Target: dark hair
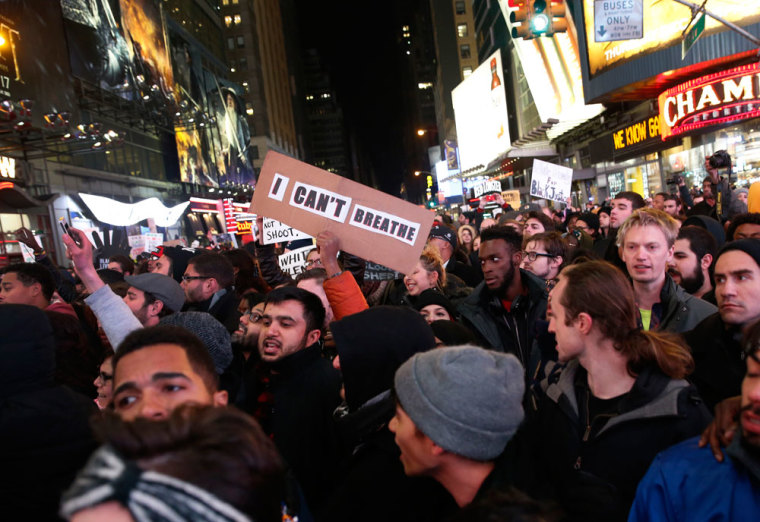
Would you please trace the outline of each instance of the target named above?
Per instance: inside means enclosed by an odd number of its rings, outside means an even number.
[[[145,308],[155,303],[159,299],[149,292],[145,290],[144,294],[145,298],[143,308]],[[175,310],[171,310],[166,304],[166,303],[162,301],[163,305],[157,317],[160,319],[176,312]]]
[[[632,206],[632,210],[635,210],[646,207],[646,203],[643,197],[639,194],[635,192],[629,191],[623,191],[616,194],[613,199],[624,199],[630,202]]]
[[[128,256],[121,254],[117,254],[109,257],[109,263],[114,262],[118,264],[125,275],[133,274],[135,269],[135,263]]]
[[[258,268],[255,260],[248,251],[241,249],[234,249],[221,252],[221,255],[228,259],[234,268],[237,268],[237,272],[234,277],[235,290],[238,296],[251,289],[264,293],[270,290],[269,285],[260,277]]]
[[[555,226],[554,221],[548,216],[541,211],[531,211],[524,215],[524,222],[527,222],[527,220],[532,218],[537,220],[541,223],[544,228],[545,232],[555,231]],[[481,237],[481,243],[483,240]]]
[[[567,283],[561,298],[561,303],[566,312],[565,322],[569,325],[581,313],[588,314],[603,336],[612,340],[616,349],[626,358],[628,374],[635,377],[647,366],[654,364],[666,375],[675,379],[682,379],[692,371],[694,363],[689,349],[685,347],[681,338],[674,334],[640,330],[638,323],[638,309],[631,284],[621,270],[606,261],[593,260],[567,266],[559,276]]]
[[[216,253],[205,253],[194,257],[188,261],[188,266],[192,265],[199,275],[206,277],[214,278],[221,288],[228,288],[234,285],[235,276],[233,264],[224,255]]]
[[[327,273],[325,269],[320,267],[307,270],[300,273],[296,276],[295,282],[298,283],[305,280],[310,280],[312,279],[318,281],[321,285],[327,278]]]
[[[563,265],[567,261],[568,247],[567,243],[560,233],[555,231],[550,232],[545,232],[536,234],[525,239],[524,243],[526,247],[528,242],[541,242],[546,252],[546,253],[554,257],[562,257],[563,261]]]
[[[496,225],[488,228],[481,233],[481,246],[484,242],[488,241],[500,239],[505,241],[510,247],[513,253],[521,251],[523,237],[511,227],[503,225]]]
[[[677,195],[669,193],[661,193],[659,194],[664,194],[664,201],[675,201],[677,205],[681,205],[682,204],[680,199]]]
[[[742,343],[743,351],[746,357],[751,357],[756,361],[760,363],[760,357],[757,355],[760,350],[760,319],[751,324],[746,330],[743,336]]]
[[[208,349],[199,338],[184,328],[171,325],[157,325],[151,327],[143,328],[133,331],[124,339],[116,350],[113,361],[114,374],[115,374],[118,363],[124,356],[144,348],[160,344],[170,344],[178,346],[183,349],[192,368],[202,379],[209,393],[217,392],[219,384],[215,366]]]
[[[250,416],[233,408],[192,405],[179,406],[164,420],[137,419],[125,422],[118,415],[108,412],[94,426],[98,439],[109,445],[125,459],[135,462],[141,469],[158,472],[194,485],[214,495],[257,521],[273,522],[281,520],[281,502],[284,496],[284,467],[278,451],[257,422]]]
[[[684,239],[688,241],[692,252],[696,255],[698,261],[701,261],[706,254],[710,254],[712,257],[711,269],[717,259],[718,246],[714,237],[704,228],[693,225],[688,225],[680,228],[677,239]]]
[[[286,301],[293,300],[297,301],[303,306],[303,316],[306,323],[306,331],[318,330],[322,331],[324,325],[325,315],[325,309],[320,298],[316,294],[300,288],[291,286],[287,286],[275,289],[267,295],[266,305],[273,304],[279,304]]]
[[[73,389],[90,397],[94,398],[94,392],[93,381],[96,377],[97,373],[96,369],[101,358],[102,349],[89,343],[87,336],[79,320],[75,317],[69,314],[44,310],[51,325],[56,346],[55,355],[56,362],[55,377],[56,382],[67,385]]]
[[[266,294],[260,293],[252,289],[249,289],[242,294],[240,301],[246,303],[246,308],[250,309],[257,305],[266,301]]]
[[[23,286],[28,287],[36,284],[40,284],[43,297],[49,301],[52,297],[56,287],[54,277],[46,267],[38,263],[16,263],[5,268],[2,274],[15,273],[17,278]]]
[[[744,224],[749,224],[760,225],[760,213],[742,213],[744,214],[739,214],[733,218],[727,230],[727,237],[729,241],[734,240],[734,235],[738,227]]]

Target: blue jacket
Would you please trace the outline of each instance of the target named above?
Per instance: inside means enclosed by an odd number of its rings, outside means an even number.
[[[760,464],[756,461],[747,467],[735,457],[725,458],[723,463],[718,463],[709,448],[698,448],[698,436],[678,444],[659,454],[638,486],[637,494],[629,516],[628,522],[693,521],[730,522],[756,522],[760,517],[760,478],[757,474]],[[749,470],[755,467],[755,473]]]

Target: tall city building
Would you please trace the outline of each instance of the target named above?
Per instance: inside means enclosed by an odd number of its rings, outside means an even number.
[[[300,159],[305,154],[297,133],[293,107],[296,83],[291,76],[281,6],[277,0],[220,0],[225,50],[230,71],[230,79],[243,86],[244,109],[251,135],[250,150],[254,168],[260,169],[267,151],[274,150]]]
[[[477,37],[472,3],[464,0],[430,0],[432,26],[438,60],[435,85],[436,117],[440,140],[457,138],[451,94],[452,90],[478,66],[478,56]]]
[[[330,76],[316,49],[310,49],[305,52],[303,61],[304,67],[305,96],[307,117],[309,125],[309,138],[311,152],[310,163],[320,168],[342,176],[352,178],[354,174],[348,144],[344,121],[343,110],[339,104],[331,82]]]

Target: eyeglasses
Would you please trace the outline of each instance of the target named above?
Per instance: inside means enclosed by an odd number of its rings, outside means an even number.
[[[254,323],[258,323],[263,317],[264,316],[260,313],[252,310],[249,310],[242,315],[247,316],[248,316],[250,321]]]
[[[308,268],[317,266],[318,267],[324,266],[322,264],[321,258],[317,258],[317,259],[307,261],[305,265]]]
[[[212,277],[208,276],[192,276],[185,274],[181,277],[183,281],[188,282],[194,280],[208,279]]]
[[[550,254],[535,252],[536,251],[527,252],[529,251],[524,251],[523,253],[523,257],[528,260],[532,262],[536,260],[537,257],[546,257],[550,258],[555,257]]]
[[[113,375],[112,374],[108,374],[104,372],[99,372],[98,375],[102,382],[104,382],[104,383],[113,379]]]

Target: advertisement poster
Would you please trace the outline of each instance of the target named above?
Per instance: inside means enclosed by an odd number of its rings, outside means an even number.
[[[433,212],[363,185],[275,152],[270,151],[266,157],[249,212],[275,219],[313,236],[325,230],[332,231],[341,238],[342,250],[401,272],[411,273],[426,242],[434,217]]]
[[[459,154],[459,169],[467,170],[480,165],[487,165],[492,161],[507,152],[511,146],[509,133],[507,107],[501,56],[500,50],[492,55],[452,91],[452,101],[455,114]]]
[[[571,192],[571,188],[573,169],[566,167],[534,159],[532,174],[530,195],[534,197],[546,199],[565,203]]]

